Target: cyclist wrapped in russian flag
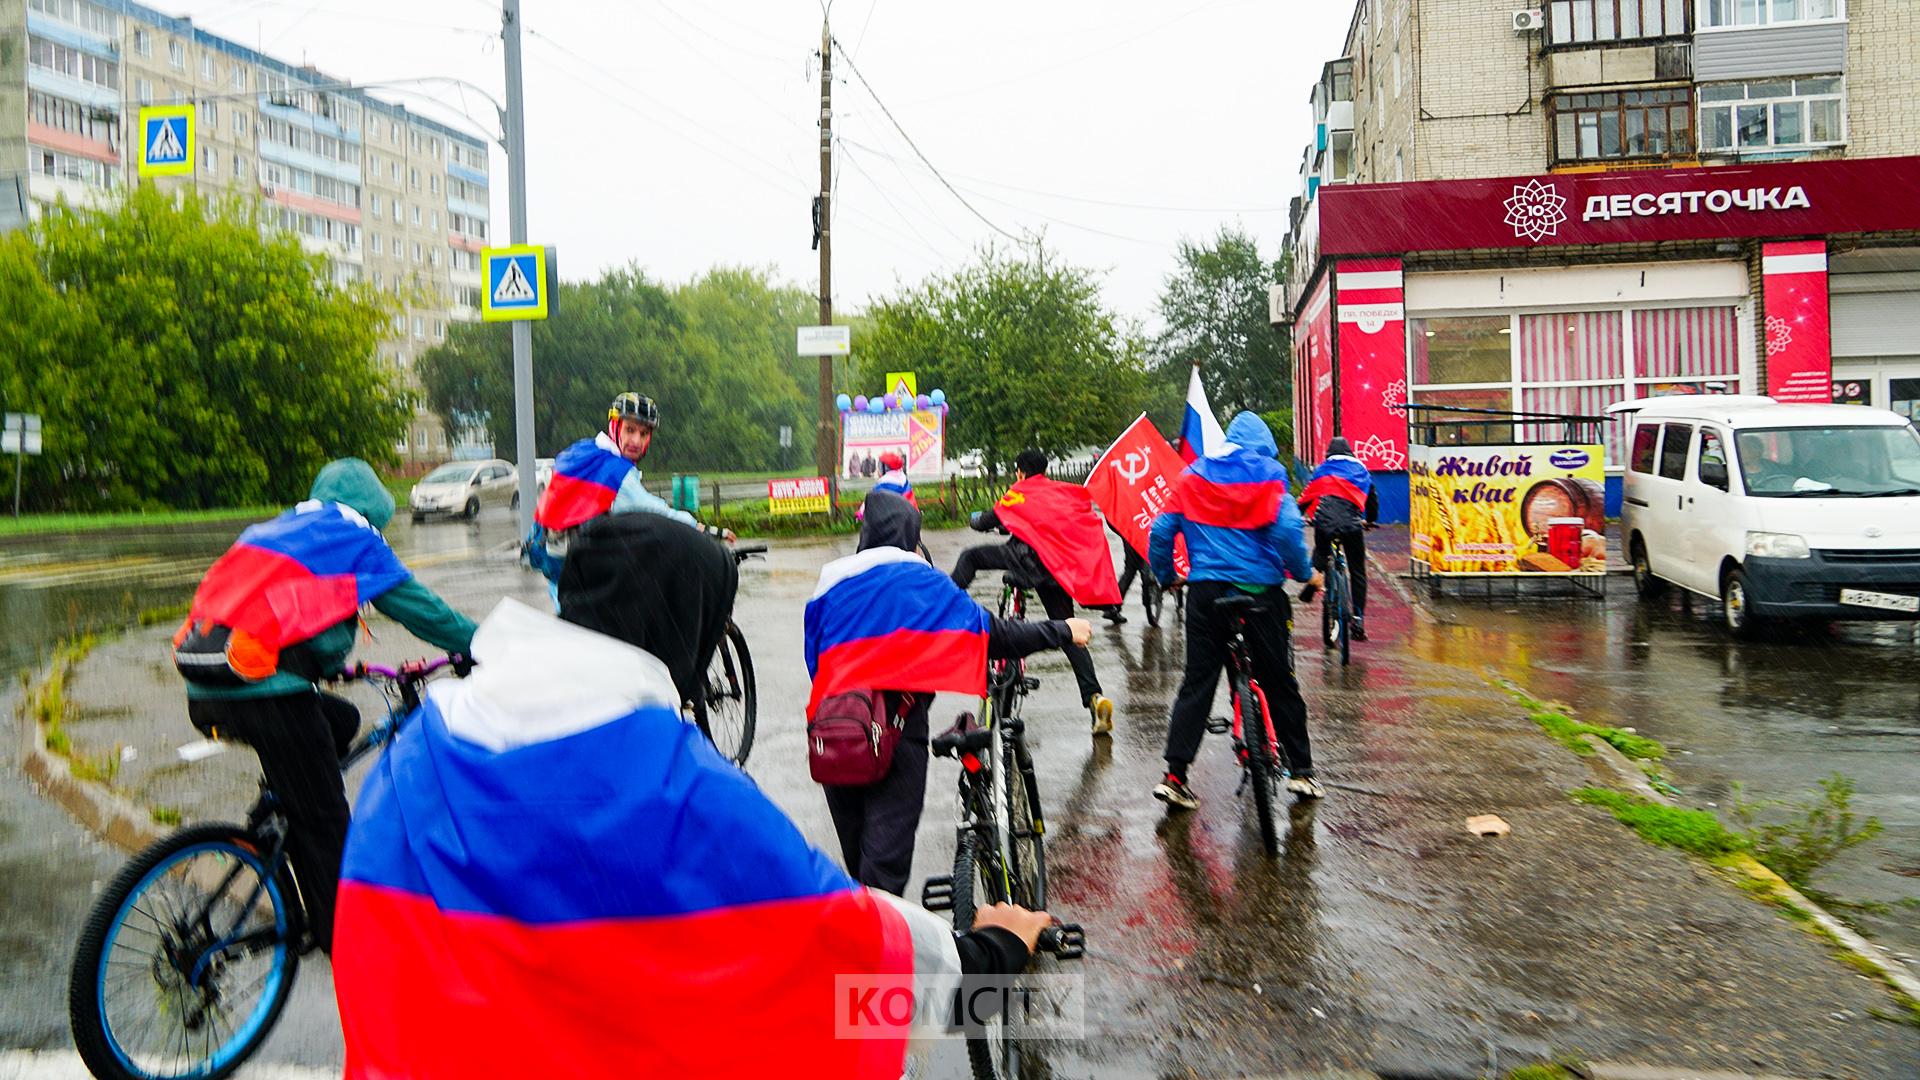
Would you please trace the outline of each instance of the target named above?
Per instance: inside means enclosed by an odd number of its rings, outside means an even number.
[[[1316,469],[1300,497],[1302,513],[1314,528],[1313,565],[1318,571],[1327,571],[1334,539],[1344,546],[1353,603],[1350,634],[1354,641],[1366,641],[1364,619],[1368,590],[1364,532],[1378,521],[1378,496],[1366,466],[1354,455],[1347,439],[1336,437],[1329,441],[1326,458]]]
[[[1164,585],[1175,582],[1174,549],[1176,538],[1185,537],[1189,560],[1185,672],[1172,710],[1165,753],[1167,774],[1153,795],[1181,809],[1196,809],[1198,801],[1187,784],[1187,770],[1198,751],[1227,653],[1228,621],[1213,607],[1221,598],[1252,593],[1265,599],[1260,611],[1247,619],[1252,676],[1265,693],[1290,771],[1289,790],[1313,798],[1321,793],[1313,774],[1304,703],[1292,671],[1290,639],[1291,607],[1282,585],[1289,579],[1316,580],[1304,539],[1302,517],[1287,493],[1285,476],[1271,432],[1257,414],[1243,411],[1229,424],[1226,446],[1195,461],[1182,473],[1167,511],[1155,519],[1149,536],[1149,566]]]
[[[806,717],[812,725],[824,701],[846,693],[879,694],[886,716],[898,724],[898,739],[883,777],[866,784],[822,784],[848,869],[861,883],[899,895],[907,887],[928,769],[929,711],[935,694],[944,691],[980,698],[986,691],[988,658],[1016,658],[1090,638],[1091,628],[1084,620],[1032,622],[994,617],[918,555],[921,513],[897,495],[875,490],[864,499],[858,553],[827,564],[805,613],[805,657],[813,683]],[[868,716],[856,699],[846,712]]]
[[[680,713],[681,694],[659,657],[593,627],[601,623],[671,635],[683,614],[641,600],[643,577],[723,582],[732,560],[708,540],[648,514],[597,518],[582,528],[562,586],[562,619],[505,599],[474,635],[475,675],[435,684],[365,783],[345,859],[334,969],[350,1077],[558,1076],[607,1079],[640,1075],[757,1077],[800,1068],[812,1075],[898,1077],[918,1023],[942,1023],[962,972],[1019,970],[1029,955],[1023,938],[995,928],[958,937],[932,913],[854,883]],[[626,576],[636,611],[624,619],[600,608],[613,589],[585,579],[598,532],[648,535],[658,558],[643,568],[630,559],[593,561],[592,572]],[[912,989],[916,1003],[911,1024],[860,1010],[835,977]],[[701,589],[702,619],[723,618],[733,592]]]
[[[911,505],[917,508],[917,498],[905,470],[906,461],[897,451],[887,451],[880,456],[879,462],[883,471],[872,490],[894,494],[903,498]]]

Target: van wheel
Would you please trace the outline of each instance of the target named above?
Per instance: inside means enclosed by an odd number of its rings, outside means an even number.
[[[1632,541],[1630,555],[1635,588],[1640,598],[1650,600],[1664,596],[1667,583],[1653,575],[1644,542],[1637,534]]]
[[[1727,570],[1723,578],[1721,597],[1721,613],[1724,626],[1732,636],[1745,640],[1753,638],[1764,621],[1751,612],[1749,596],[1745,585],[1743,572],[1738,567]]]
[[[468,499],[464,511],[464,517],[470,521],[476,519],[481,509],[479,498],[475,496]]]

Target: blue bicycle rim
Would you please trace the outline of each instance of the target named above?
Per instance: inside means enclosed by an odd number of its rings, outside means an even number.
[[[268,1016],[286,971],[289,930],[285,905],[278,882],[268,877],[264,863],[253,853],[229,842],[211,841],[180,850],[147,873],[134,887],[115,915],[102,949],[100,966],[96,974],[96,1006],[111,1049],[119,1063],[130,1072],[158,1080],[180,1080],[210,1076],[232,1062],[258,1035]],[[135,903],[157,878],[185,859],[204,852],[222,852],[240,859],[262,879],[265,891],[272,902],[279,941],[275,947],[271,972],[262,987],[258,1004],[229,1040],[216,1049],[208,1059],[183,1073],[151,1074],[133,1063],[121,1047],[108,1019],[105,998],[107,968],[118,934]]]

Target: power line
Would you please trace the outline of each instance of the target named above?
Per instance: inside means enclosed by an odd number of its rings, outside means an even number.
[[[845,151],[848,149],[842,141],[842,156],[855,170],[868,179],[882,199],[906,225],[910,232],[931,250],[938,260],[946,260],[946,255],[935,246],[918,228],[907,214],[902,211],[886,192],[877,179],[872,176],[856,158]]]
[[[857,37],[853,52],[857,54],[860,49],[874,14],[881,0],[872,0],[869,6],[866,18]]]
[[[996,224],[977,209],[946,179],[919,148],[873,89],[845,50],[838,50],[862,86],[919,159],[950,193],[977,218],[996,232],[1018,243],[1027,242],[1021,237],[1017,236]]]

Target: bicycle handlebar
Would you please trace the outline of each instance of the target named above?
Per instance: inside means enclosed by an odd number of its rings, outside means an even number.
[[[399,683],[420,683],[439,671],[449,667],[470,667],[472,663],[469,657],[448,655],[429,660],[414,660],[402,662],[397,669],[360,661],[333,676],[335,681],[346,682],[376,678]]]
[[[764,555],[770,550],[769,545],[762,543],[747,545],[736,545],[731,550],[736,563],[744,562],[747,558]]]

